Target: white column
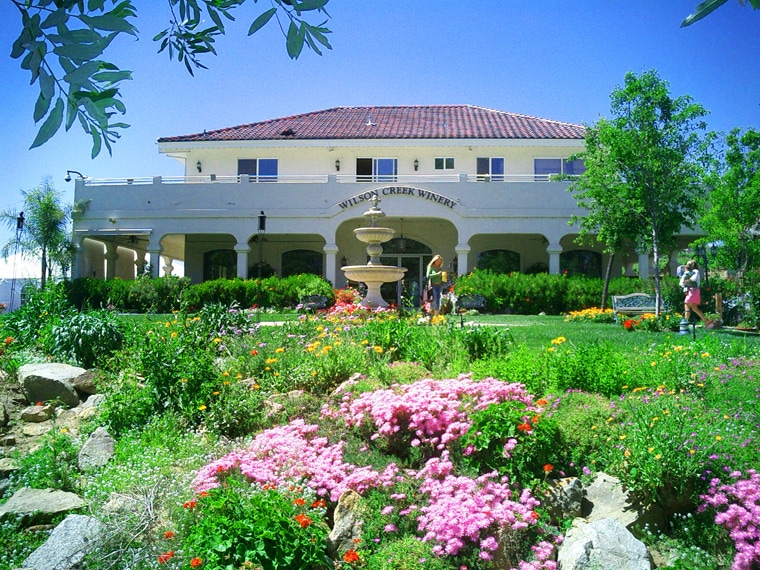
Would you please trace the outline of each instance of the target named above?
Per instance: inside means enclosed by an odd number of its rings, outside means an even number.
[[[337,244],[332,243],[324,245],[323,249],[325,256],[325,262],[323,274],[323,277],[335,287],[338,281],[336,257],[339,250]]]
[[[149,255],[150,275],[151,278],[157,278],[159,275],[159,268],[161,261],[161,255],[162,248],[160,244],[149,244],[147,251]]]
[[[640,278],[648,278],[650,275],[649,253],[638,253],[639,275]]]
[[[248,256],[251,249],[248,243],[237,243],[234,249],[237,253],[237,277],[244,279],[248,279]]]
[[[120,256],[116,253],[117,245],[114,243],[108,242],[105,244],[106,248],[106,252],[104,256],[106,263],[106,280],[110,280],[114,279],[115,275],[115,269],[116,261]]]
[[[563,249],[560,244],[549,244],[546,249],[546,251],[549,255],[549,274],[560,274],[560,255]]]
[[[457,255],[457,275],[465,275],[469,271],[468,262],[468,256],[472,248],[467,244],[457,244],[455,247],[455,251]]]

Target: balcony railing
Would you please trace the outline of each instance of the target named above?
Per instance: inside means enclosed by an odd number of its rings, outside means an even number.
[[[213,183],[224,184],[269,183],[292,184],[325,184],[330,182],[345,183],[403,183],[407,184],[424,183],[452,183],[469,182],[492,183],[507,182],[505,183],[545,182],[553,180],[556,175],[546,174],[508,174],[490,175],[461,173],[463,174],[419,174],[383,175],[371,176],[347,174],[328,174],[309,175],[305,174],[289,175],[214,175],[168,176],[125,178],[78,178],[76,182],[90,186],[163,184],[204,184]]]

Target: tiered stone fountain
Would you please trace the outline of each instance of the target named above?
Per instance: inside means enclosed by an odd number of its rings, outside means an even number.
[[[364,299],[360,302],[361,306],[372,308],[379,307],[387,307],[388,303],[382,298],[380,290],[383,283],[397,281],[402,278],[407,269],[401,267],[381,265],[380,256],[383,251],[382,243],[389,241],[395,235],[395,230],[391,228],[377,227],[377,220],[386,216],[378,206],[380,200],[375,196],[372,201],[373,207],[362,215],[370,220],[370,226],[354,229],[354,234],[359,241],[368,244],[366,250],[370,258],[366,265],[352,265],[340,267],[349,280],[364,283],[367,287],[367,293]]]

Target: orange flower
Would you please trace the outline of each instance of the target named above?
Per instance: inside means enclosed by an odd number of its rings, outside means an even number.
[[[175,533],[172,531],[170,530],[165,532],[164,537],[166,539],[170,539],[175,537]]]
[[[360,558],[358,554],[355,550],[351,549],[345,552],[343,556],[343,560],[348,563],[352,563],[357,562],[361,559]]]
[[[324,508],[326,507],[326,503],[324,499],[321,499],[314,501],[311,506],[311,508]]]
[[[194,509],[197,503],[197,502],[194,498],[193,500],[185,501],[187,502],[183,503],[183,508],[190,509]]]
[[[536,415],[531,418],[531,423],[536,424],[540,421],[540,415]]]
[[[257,356],[258,354],[258,350],[256,349],[254,349],[250,351],[250,355],[253,356]]]
[[[292,504],[297,506],[301,506],[305,505],[305,499],[301,498],[298,498],[293,500]]]
[[[175,551],[171,550],[158,556],[158,563],[160,564],[164,564],[168,562],[174,555],[174,552]]]
[[[5,338],[5,344],[9,344],[13,342],[15,340],[14,337],[9,336]]]
[[[543,466],[543,469],[546,474],[547,473],[551,472],[554,468],[555,467],[551,464],[548,463]]]
[[[312,519],[306,515],[304,514],[299,514],[294,517],[303,529],[307,527],[312,523]]]
[[[198,557],[195,557],[191,559],[190,563],[190,567],[192,568],[196,568],[202,565],[203,563],[202,559]]]
[[[199,497],[203,498],[204,497],[208,497],[211,495],[206,491],[202,491],[199,495]]]
[[[536,405],[541,406],[545,406],[549,403],[548,402],[546,399],[542,398],[538,400],[537,399]]]
[[[522,423],[518,425],[518,430],[525,432],[529,432],[532,431],[532,426],[528,423]]]

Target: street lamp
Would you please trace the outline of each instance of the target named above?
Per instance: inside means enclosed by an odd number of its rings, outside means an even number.
[[[266,216],[263,210],[261,210],[258,219],[258,239],[259,255],[258,272],[258,276],[260,279],[262,275],[263,257],[263,241],[264,235],[266,231]]]

